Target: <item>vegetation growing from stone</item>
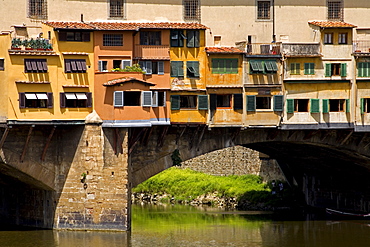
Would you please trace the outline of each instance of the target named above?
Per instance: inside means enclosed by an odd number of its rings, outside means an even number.
[[[135,193],[162,194],[167,194],[173,197],[177,201],[190,201],[202,195],[210,194],[214,194],[220,197],[236,198],[237,199],[248,194],[246,192],[255,192],[251,194],[251,199],[260,200],[257,195],[256,192],[262,192],[263,196],[271,194],[270,189],[267,184],[262,183],[262,178],[255,175],[246,175],[238,176],[234,175],[228,176],[214,176],[195,171],[188,169],[181,169],[176,167],[172,167],[142,183],[132,190]]]

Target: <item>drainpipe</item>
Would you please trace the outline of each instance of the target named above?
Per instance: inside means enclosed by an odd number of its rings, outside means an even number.
[[[272,0],[272,13],[273,23],[273,27],[272,42],[275,43],[276,41],[275,26],[275,0]]]

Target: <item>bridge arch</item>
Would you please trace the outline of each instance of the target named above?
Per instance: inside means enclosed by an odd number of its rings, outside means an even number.
[[[216,150],[238,145],[250,148],[264,153],[277,160],[288,181],[297,185],[305,195],[308,205],[319,207],[349,208],[353,210],[367,211],[369,208],[370,198],[369,194],[370,186],[368,179],[370,168],[369,144],[370,140],[368,133],[361,133],[346,129],[300,130],[260,129],[218,128],[206,129],[186,127],[170,127],[166,132],[162,146],[157,144],[163,135],[163,128],[157,128],[152,132],[153,136],[147,145],[138,145],[131,155],[132,175],[132,185],[134,186],[154,175],[172,166],[171,156],[174,150],[179,150],[182,160],[186,160]]]

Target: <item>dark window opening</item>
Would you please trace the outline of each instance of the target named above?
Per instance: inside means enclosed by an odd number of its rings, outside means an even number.
[[[48,68],[47,67],[47,60],[45,59],[25,59],[24,62],[25,68],[25,72],[28,73],[46,73]]]
[[[328,13],[328,19],[331,20],[338,20],[343,21],[344,18],[343,3],[341,0],[337,1],[339,0],[333,1],[334,0],[329,0],[327,1]]]
[[[362,112],[365,113],[370,113],[370,98],[363,98],[362,101],[363,99],[362,106]]]
[[[271,109],[271,97],[256,97],[256,109]]]
[[[47,14],[47,0],[29,0],[28,3],[28,16],[29,18],[40,19],[47,19],[48,15]]]
[[[165,92],[158,92],[158,106],[164,106],[166,105],[166,101],[165,96],[166,95]]]
[[[307,112],[309,111],[308,107],[309,103],[309,99],[294,99],[294,111],[297,112]]]
[[[53,100],[52,93],[42,93],[38,92],[40,93],[19,93],[19,104],[20,108],[52,108],[53,104]]]
[[[231,106],[231,95],[217,95],[217,102],[216,104],[217,108],[230,108]]]
[[[140,32],[140,45],[161,45],[161,32],[159,31],[144,31]]]
[[[198,0],[183,0],[183,2],[184,20],[189,21],[200,21],[201,17],[200,1]]]
[[[61,93],[60,98],[61,102],[60,103],[60,107],[65,108],[65,107],[72,108],[82,108],[91,107],[91,93],[79,92],[67,92],[65,93]]]
[[[74,41],[85,42],[89,42],[90,40],[90,32],[72,31],[60,31],[59,34],[59,41]]]
[[[123,18],[124,16],[124,0],[110,0],[109,3],[109,17],[112,18]]]
[[[103,34],[103,46],[123,46],[123,34]]]
[[[131,92],[125,91],[124,94],[124,106],[141,106],[141,92]]]
[[[180,95],[180,108],[185,109],[195,109],[197,105],[197,96],[195,95]]]
[[[332,112],[342,112],[346,109],[344,108],[345,106],[345,100],[343,99],[329,99],[329,111]]]

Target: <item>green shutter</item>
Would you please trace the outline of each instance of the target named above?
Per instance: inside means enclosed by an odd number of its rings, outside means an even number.
[[[187,61],[187,70],[191,72],[194,76],[195,77],[199,77],[199,62],[197,61]]]
[[[247,111],[255,111],[256,109],[256,96],[252,95],[247,95]]]
[[[216,110],[217,106],[217,95],[215,94],[210,94],[210,110]]]
[[[310,100],[311,102],[311,113],[317,113],[321,112],[319,110],[319,99],[312,99]]]
[[[350,111],[350,99],[346,99],[345,102],[346,100],[346,113],[349,113]]]
[[[259,71],[258,64],[256,61],[250,61],[250,67],[253,73],[254,72],[258,72]]]
[[[330,63],[326,63],[328,64],[325,64],[325,75],[326,77],[330,77],[332,74],[331,68],[331,64]]]
[[[283,102],[284,96],[282,95],[275,95],[273,96],[274,104],[274,111],[283,111]]]
[[[369,77],[370,75],[370,63],[369,62],[365,62],[367,63],[364,63],[364,77]]]
[[[239,110],[243,109],[243,95],[241,94],[234,94],[234,110]]]
[[[360,100],[360,108],[361,114],[364,114],[365,108],[365,100],[366,99],[362,98]]]
[[[346,77],[347,75],[347,64],[346,63],[342,63],[341,66],[341,72],[340,73],[341,77]]]
[[[179,45],[179,30],[171,30],[170,33],[170,41],[171,47],[178,47]]]
[[[294,113],[294,99],[288,99],[286,100],[287,106],[287,113]]]
[[[304,74],[309,75],[313,75],[314,73],[314,63],[304,63]]]
[[[198,110],[208,110],[208,95],[198,95]]]
[[[358,77],[364,77],[364,63],[363,62],[359,62],[357,67],[358,71]]]
[[[329,111],[329,100],[327,99],[323,99],[322,102],[322,112],[324,113],[328,113]]]
[[[231,73],[234,74],[238,74],[238,59],[232,59]]]
[[[187,47],[195,47],[196,39],[195,35],[195,31],[193,30],[187,30]]]
[[[179,110],[180,108],[180,95],[171,95],[170,102],[171,100],[171,110]]]
[[[212,74],[218,74],[219,68],[219,59],[212,59]]]
[[[182,77],[184,76],[183,69],[183,61],[171,61],[171,77]]]

